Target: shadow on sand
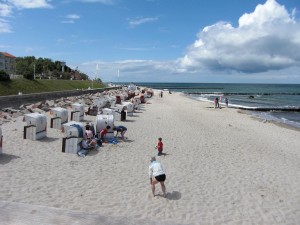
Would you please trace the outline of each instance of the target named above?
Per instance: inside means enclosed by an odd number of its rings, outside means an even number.
[[[165,197],[169,200],[180,200],[181,198],[181,193],[176,191],[172,191],[174,192],[169,193],[171,192],[167,192],[167,197]]]
[[[128,120],[127,119],[124,121],[121,122],[136,122],[136,120]]]
[[[166,156],[171,154],[166,153],[162,153],[160,155],[156,155],[159,157],[160,156]]]
[[[41,139],[37,140],[40,142],[53,142],[59,139],[59,138],[46,137]]]
[[[0,164],[2,164],[2,165],[6,164],[15,159],[21,158],[19,156],[11,155],[3,153],[1,154],[0,155]]]

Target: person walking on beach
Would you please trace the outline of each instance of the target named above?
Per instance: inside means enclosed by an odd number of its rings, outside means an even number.
[[[158,139],[158,142],[156,146],[155,145],[155,149],[159,150],[158,151],[158,156],[162,155],[163,148],[163,144],[162,139],[160,136]]]
[[[116,126],[112,129],[117,132],[115,136],[116,138],[118,135],[118,133],[120,133],[123,140],[125,139],[125,136],[124,136],[127,130],[128,129],[124,126],[123,126],[119,125],[121,126]]]
[[[166,198],[166,188],[164,183],[166,179],[166,177],[164,169],[161,163],[157,162],[155,157],[151,157],[150,163],[151,161],[151,163],[149,167],[149,174],[151,189],[154,198],[155,196],[155,185],[158,183],[160,183],[164,198],[165,196]]]

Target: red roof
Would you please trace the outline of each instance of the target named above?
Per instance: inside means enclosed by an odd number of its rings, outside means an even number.
[[[8,57],[12,58],[16,58],[16,57],[6,52],[0,52],[1,53],[5,56]]]

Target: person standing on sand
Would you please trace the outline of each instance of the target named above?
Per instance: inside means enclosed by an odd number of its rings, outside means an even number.
[[[164,169],[161,163],[157,162],[155,157],[151,157],[150,163],[151,161],[151,163],[149,167],[149,174],[151,189],[154,198],[155,196],[155,185],[158,183],[160,183],[164,198],[165,196],[166,198],[166,188],[164,184],[166,177]]]
[[[215,108],[219,108],[219,99],[217,97],[214,99],[215,107]]]
[[[160,136],[158,139],[158,142],[156,146],[155,147],[158,151],[158,156],[161,156],[162,154],[163,148],[163,144],[162,139]]]

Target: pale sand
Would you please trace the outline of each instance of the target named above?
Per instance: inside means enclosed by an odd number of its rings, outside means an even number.
[[[148,100],[151,104],[144,104],[141,110],[125,122],[116,121],[115,125],[125,125],[128,129],[126,135],[129,141],[125,142],[120,141],[117,145],[107,144],[97,152],[92,152],[85,158],[61,152],[62,134],[57,130],[48,128],[48,137],[39,141],[23,140],[23,119],[17,117],[17,121],[3,124],[2,129],[4,137],[3,155],[0,156],[0,201],[16,202],[74,210],[80,212],[95,213],[116,218],[126,217],[137,221],[147,220],[185,224],[271,224],[300,224],[300,132],[253,119],[249,116],[231,108],[214,109],[212,104],[195,101],[178,93],[166,94],[160,99],[156,91],[154,97]],[[159,196],[151,198],[148,174],[149,159],[156,153],[155,147],[158,136],[163,138],[165,156],[156,157],[165,166],[167,177],[166,184],[168,195],[167,200]],[[95,122],[95,117],[89,116],[85,120]],[[156,192],[162,194],[158,185]]]

